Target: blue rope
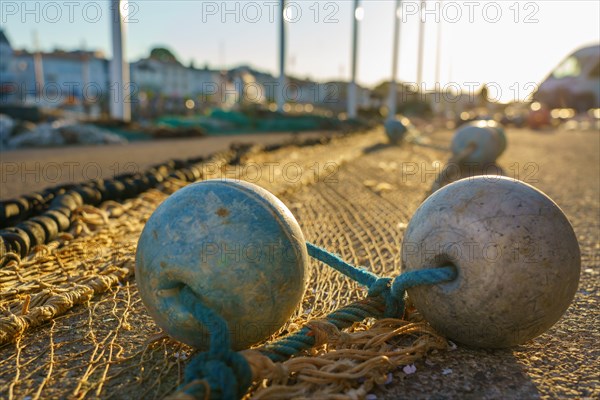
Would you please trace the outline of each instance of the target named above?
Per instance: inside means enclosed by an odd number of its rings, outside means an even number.
[[[346,262],[339,256],[315,245],[311,243],[307,242],[307,249],[310,256],[324,263],[352,279],[352,280],[356,281],[362,285],[369,287],[375,283],[379,278],[378,276],[362,268],[358,268]]]
[[[404,294],[407,289],[415,286],[424,285],[429,285],[452,280],[456,277],[456,270],[452,267],[448,267],[418,270],[405,272],[394,279],[388,278],[381,278],[375,274],[364,269],[356,267],[346,262],[339,256],[315,245],[307,242],[307,249],[310,256],[324,263],[333,268],[357,282],[369,288],[368,295],[372,297],[381,296],[385,299],[386,308],[383,316],[387,318],[401,318],[404,312]]]
[[[367,297],[366,299],[356,302],[335,311],[326,316],[325,320],[329,322],[340,330],[351,326],[356,322],[360,322],[370,317],[379,318],[383,316],[383,310],[385,306],[381,297],[375,298]],[[315,345],[315,338],[312,334],[311,328],[305,326],[298,331],[275,342],[263,345],[258,350],[275,362],[285,361],[292,356],[309,349]]]
[[[210,327],[210,349],[196,356],[186,367],[184,384],[178,391],[194,398],[203,399],[209,395],[211,399],[236,400],[243,396],[252,383],[252,371],[246,359],[240,354],[231,349],[228,326],[226,321],[203,303],[187,285],[180,290],[181,301],[194,317],[206,327]],[[406,289],[420,285],[431,285],[450,281],[456,278],[458,272],[452,266],[430,269],[423,269],[406,272],[393,279],[380,277],[373,273],[345,262],[339,256],[324,249],[307,242],[308,254],[361,284],[369,288],[367,298],[336,310],[325,319],[341,330],[367,318],[393,317],[402,318],[404,311],[404,297]],[[305,326],[297,332],[272,343],[264,345],[258,350],[275,362],[283,361],[314,346],[316,340],[310,327]]]
[[[179,295],[182,302],[195,318],[206,327],[210,327],[210,346],[208,351],[199,354],[187,365],[185,372],[185,384],[180,391],[199,399],[204,399],[206,395],[206,386],[198,381],[205,380],[209,387],[211,398],[226,400],[237,400],[243,396],[252,382],[252,372],[249,365],[244,357],[231,349],[229,332],[227,322],[211,309],[204,304],[188,286],[184,286]]]

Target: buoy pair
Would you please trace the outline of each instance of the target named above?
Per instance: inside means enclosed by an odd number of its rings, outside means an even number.
[[[452,265],[457,269],[457,278],[450,283],[411,288],[408,293],[416,307],[437,331],[458,342],[479,347],[506,347],[522,343],[546,331],[557,321],[569,306],[577,289],[580,270],[580,256],[578,242],[569,221],[557,205],[542,192],[520,181],[494,176],[482,176],[460,180],[441,189],[427,199],[415,213],[405,233],[401,251],[403,271]],[[188,186],[178,191],[161,204],[149,219],[139,239],[136,258],[136,279],[143,302],[159,326],[176,339],[193,346],[207,348],[207,327],[201,325],[182,304],[179,294],[186,285],[205,306],[209,307],[227,321],[233,348],[239,350],[266,339],[287,321],[301,300],[305,290],[308,258],[304,236],[295,218],[282,202],[269,192],[253,184],[230,180],[209,180]]]

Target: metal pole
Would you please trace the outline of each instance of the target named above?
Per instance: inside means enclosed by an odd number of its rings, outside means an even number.
[[[284,16],[285,10],[285,0],[281,0],[281,14],[279,17],[279,79],[277,91],[275,92],[275,96],[277,103],[277,109],[281,114],[283,111],[283,107],[285,104],[285,99],[283,95],[285,88],[286,83],[285,74],[285,20]]]
[[[36,90],[36,95],[39,96],[43,92],[45,84],[42,56],[40,49],[39,41],[39,37],[37,31],[33,31],[34,52],[33,56],[34,68],[34,75],[35,81],[34,86]]]
[[[85,112],[88,117],[90,116],[90,105],[88,100],[85,95],[85,91],[83,88],[87,88],[87,86],[90,82],[90,55],[83,49],[82,62],[83,62],[82,69],[82,77],[83,87],[81,93],[81,96],[84,109]]]
[[[357,50],[358,28],[358,20],[356,12],[359,7],[359,0],[354,0],[353,15],[352,13],[353,23],[352,54],[351,71],[351,80],[350,84],[348,88],[348,108],[347,113],[349,119],[355,119],[357,116],[357,90],[356,81],[357,59]]]
[[[130,92],[129,66],[126,60],[126,54],[124,46],[125,40],[125,28],[123,24],[123,18],[121,14],[121,0],[110,0],[111,16],[111,24],[113,56],[110,66],[111,86],[109,90],[112,94],[109,99],[109,105],[110,115],[113,119],[127,122],[131,121]]]
[[[284,107],[285,103],[284,92],[286,83],[285,68],[285,22],[284,18],[285,6],[285,0],[280,0],[281,7],[280,20],[279,32],[280,50],[279,48],[280,55],[279,62],[280,72],[278,86],[276,93],[277,108],[280,113],[284,112]]]
[[[435,92],[441,96],[442,92],[440,78],[441,80],[441,50],[442,34],[442,30],[443,18],[440,18],[437,28],[437,42],[436,53],[435,76]],[[438,106],[436,111],[442,113],[445,107],[444,99],[440,98]],[[441,11],[441,4],[443,0],[440,0],[439,3]]]
[[[394,14],[394,26],[393,49],[392,69],[391,80],[389,90],[388,114],[387,119],[390,120],[395,118],[397,106],[396,98],[397,96],[397,74],[399,50],[400,17],[398,14],[400,10],[401,0],[396,0],[396,4]]]
[[[425,9],[425,1],[421,1],[420,11],[419,16],[420,17],[419,24],[418,50],[417,78],[417,83],[420,91],[421,90],[421,86],[423,82],[422,78],[423,70],[424,40],[424,28],[425,26],[423,18],[423,12]]]
[[[450,59],[448,65],[448,81],[451,82],[453,81],[453,56],[451,52]],[[452,101],[450,105],[450,111],[452,118],[454,118],[456,114],[457,109],[456,108],[457,103],[456,101]],[[455,95],[459,96],[461,95],[460,91]]]
[[[440,74],[441,62],[441,52],[442,32],[442,28],[443,20],[444,19],[440,18],[437,29],[437,39],[436,58],[435,81],[436,83],[440,83],[440,78],[441,72]],[[440,7],[441,10],[441,6],[442,0],[439,1]]]

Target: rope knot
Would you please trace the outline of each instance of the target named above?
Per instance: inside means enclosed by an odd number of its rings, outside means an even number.
[[[205,326],[210,327],[210,347],[208,351],[198,354],[187,366],[185,372],[185,384],[180,389],[180,393],[198,399],[236,400],[243,397],[252,382],[252,372],[250,366],[244,356],[232,350],[230,342],[228,325],[226,321],[210,308],[204,305],[199,297],[187,286],[183,286],[180,290],[180,300],[197,320]]]
[[[228,400],[235,400],[241,398],[245,394],[247,389],[252,384],[252,374],[249,366],[244,356],[229,349],[227,352],[214,353],[210,351],[198,355],[187,366],[185,372],[185,381],[189,383],[180,389],[185,394],[191,395],[195,398],[206,398]]]
[[[384,317],[389,318],[401,318],[404,312],[404,292],[395,292],[392,290],[393,278],[378,278],[374,283],[369,286],[368,296],[375,297],[380,296],[384,298],[385,302],[385,306]]]

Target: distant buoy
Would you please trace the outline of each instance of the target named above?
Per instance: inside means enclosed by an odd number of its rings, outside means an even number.
[[[481,165],[495,162],[496,159],[503,153],[506,148],[507,143],[503,128],[498,124],[492,121],[475,121],[477,122],[467,124],[459,128],[454,135],[451,146],[452,153],[455,158],[460,158],[459,162],[466,163],[476,163]]]
[[[396,145],[402,142],[404,137],[408,131],[408,127],[401,121],[397,119],[390,119],[384,122],[384,126],[386,134],[390,143]]]

